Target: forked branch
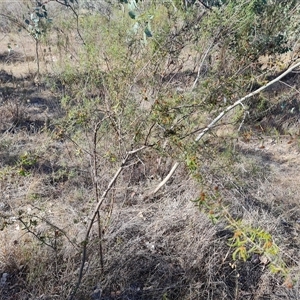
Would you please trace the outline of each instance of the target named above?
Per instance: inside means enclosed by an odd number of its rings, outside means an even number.
[[[125,168],[128,161],[132,155],[141,151],[147,147],[145,145],[137,149],[127,152],[125,157],[122,162],[121,165],[114,175],[110,182],[109,183],[106,189],[103,193],[96,206],[94,210],[87,229],[84,240],[82,243],[83,247],[82,252],[82,256],[81,263],[79,271],[78,280],[69,298],[69,300],[71,300],[75,299],[76,294],[82,280],[84,268],[86,260],[87,254],[87,245],[88,247],[90,233],[94,223],[98,215],[99,210],[108,193],[111,189],[124,168]]]

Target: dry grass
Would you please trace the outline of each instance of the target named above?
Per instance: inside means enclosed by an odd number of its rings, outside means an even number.
[[[214,227],[208,219],[200,213],[191,201],[199,192],[197,185],[192,182],[185,170],[165,189],[164,196],[152,202],[143,202],[143,195],[148,185],[153,186],[150,174],[146,172],[144,177],[135,178],[129,187],[127,174],[122,177],[101,211],[106,226],[104,236],[104,273],[99,272],[100,266],[98,252],[97,231],[93,232],[82,286],[78,295],[79,299],[91,299],[87,296],[101,290],[102,299],[162,299],[163,295],[171,299],[261,299],[265,297],[269,299],[297,299],[299,292],[299,267],[297,261],[299,245],[299,210],[297,206],[297,182],[286,179],[288,175],[297,179],[293,169],[297,161],[298,146],[282,140],[263,149],[258,149],[254,142],[240,145],[245,148],[239,168],[247,179],[241,189],[234,189],[226,195],[234,198],[236,209],[247,223],[267,229],[274,235],[296,277],[297,281],[292,289],[286,289],[279,278],[269,273],[263,264],[258,264],[250,260],[245,263],[239,261],[234,268],[230,253],[226,243],[231,234],[221,225]],[[47,236],[46,242],[57,245],[56,249],[43,245],[23,229],[20,223],[14,222],[1,232],[1,240],[8,240],[1,248],[1,271],[10,274],[7,285],[2,288],[2,298],[7,299],[27,297],[34,300],[46,294],[50,299],[67,299],[72,283],[77,279],[79,247],[84,235],[88,215],[93,206],[90,186],[89,173],[82,171],[88,166],[72,157],[74,144],[67,142],[55,142],[47,133],[29,134],[20,129],[19,133],[3,135],[1,142],[1,157],[7,155],[9,150],[12,159],[2,164],[2,175],[1,180],[2,206],[1,215],[17,215],[20,209],[24,211],[24,220],[29,220],[26,215],[39,222],[31,229],[41,236]],[[24,151],[38,154],[38,162],[28,170],[30,174],[24,177],[17,174],[15,157]],[[109,169],[103,169],[100,175],[103,187],[110,178]],[[109,213],[112,204],[114,213]],[[253,168],[257,164],[255,175]],[[42,139],[43,145],[37,144]]]
[[[146,201],[145,197],[167,173],[172,163],[171,155],[167,158],[156,152],[148,150],[134,158],[134,164],[126,168],[110,192],[100,210],[104,267],[102,272],[99,251],[99,233],[95,223],[90,239],[83,277],[76,299],[119,300],[162,299],[166,300],[227,299],[288,299],[295,300],[300,298],[300,260],[299,155],[299,110],[286,114],[282,123],[282,111],[273,113],[273,120],[281,130],[274,131],[268,118],[243,126],[243,131],[237,134],[233,125],[221,126],[210,139],[222,144],[215,150],[203,150],[203,163],[200,167],[205,183],[200,184],[183,165],[158,196]],[[0,48],[0,97],[0,237],[0,278],[8,274],[6,282],[0,283],[0,298],[4,300],[20,299],[68,299],[78,277],[83,240],[96,202],[94,194],[90,152],[93,138],[85,132],[72,136],[66,135],[61,118],[66,114],[59,104],[65,93],[60,81],[51,79],[66,62],[64,54],[71,49],[60,50],[53,35],[50,39],[56,46],[50,50],[46,42],[42,47],[41,72],[52,75],[38,84],[35,80],[36,66],[34,48],[29,36],[5,32]],[[272,234],[292,274],[293,284],[276,274],[271,274],[264,262],[253,255],[245,262],[232,260],[232,250],[228,246],[228,240],[233,234],[224,223],[213,225],[206,215],[200,212],[194,201],[205,186],[209,189],[218,186],[225,203],[229,205],[232,214],[250,226],[263,228]],[[121,153],[114,136],[101,139],[101,152],[98,157],[98,182],[100,192],[104,191],[119,166],[107,153]],[[5,47],[10,43],[18,49],[10,55]],[[288,83],[298,89],[298,77],[294,76]],[[229,144],[223,143],[227,137],[232,137]],[[146,112],[151,106],[148,102],[144,105]],[[166,82],[171,86],[171,80]]]

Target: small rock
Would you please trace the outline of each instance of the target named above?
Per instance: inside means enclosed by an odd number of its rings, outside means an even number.
[[[9,274],[7,273],[3,273],[1,278],[0,281],[0,287],[2,287],[6,285]]]
[[[101,300],[101,296],[102,292],[101,294],[101,289],[97,287],[96,287],[93,292],[91,296],[93,300]]]

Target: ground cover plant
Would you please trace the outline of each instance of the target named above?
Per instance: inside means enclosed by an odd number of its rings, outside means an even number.
[[[271,0],[217,1],[87,1],[66,0],[62,1],[39,1],[1,2],[0,89],[0,299],[299,299],[300,214],[298,185],[299,179],[299,47],[298,43],[300,7],[297,1],[288,0],[277,3]]]

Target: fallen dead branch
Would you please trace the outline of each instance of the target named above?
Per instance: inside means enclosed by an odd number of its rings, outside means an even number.
[[[239,105],[243,105],[243,102],[248,99],[259,93],[275,83],[279,81],[293,70],[300,66],[300,61],[290,67],[284,72],[273,80],[268,83],[267,84],[248,94],[235,102],[231,105],[230,105],[217,116],[212,122],[207,125],[195,139],[195,142],[199,142],[204,136],[207,133],[229,112],[233,109]],[[146,198],[148,198],[156,194],[167,182],[172,176],[174,174],[180,163],[179,162],[175,162],[175,163],[168,174],[167,175],[157,186],[150,194],[148,194]]]

